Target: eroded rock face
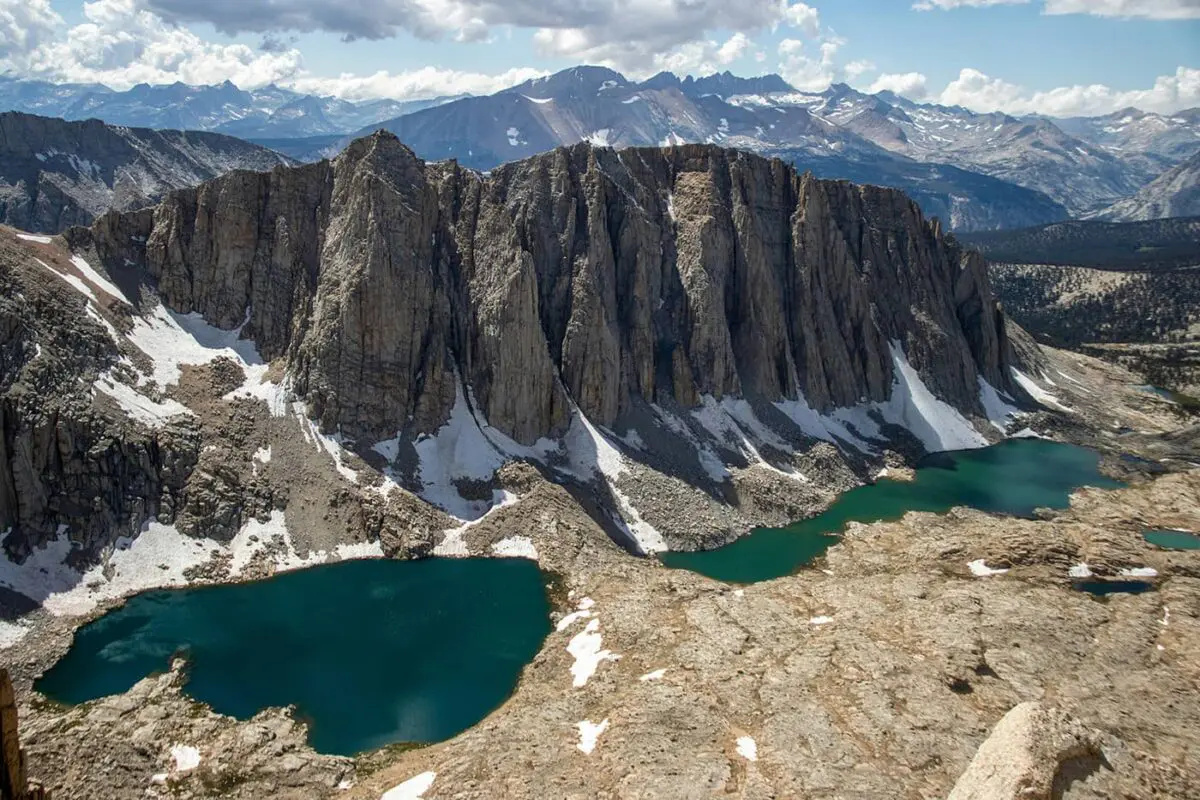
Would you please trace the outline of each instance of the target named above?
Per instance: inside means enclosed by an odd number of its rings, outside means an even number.
[[[110,274],[132,263],[147,270],[167,305],[228,329],[243,323],[266,358],[286,357],[297,389],[325,430],[368,442],[437,429],[455,402],[456,374],[489,424],[524,444],[562,431],[575,405],[595,423],[609,425],[638,402],[670,401],[691,407],[704,395],[791,399],[802,396],[819,411],[888,397],[893,377],[888,343],[897,341],[935,394],[966,411],[978,410],[978,376],[1011,393],[1004,322],[990,294],[981,259],[961,249],[899,192],[803,177],[781,162],[708,146],[613,151],[578,145],[507,165],[484,177],[450,163],[424,164],[389,133],[356,141],[334,161],[264,174],[236,173],[173,195],[153,210],[105,216],[92,227],[90,238]]]

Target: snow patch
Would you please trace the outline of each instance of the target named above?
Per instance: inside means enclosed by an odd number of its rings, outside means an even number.
[[[505,490],[493,490],[492,502],[487,511],[477,519],[471,520],[458,527],[446,530],[440,543],[434,548],[433,553],[438,556],[465,557],[469,554],[463,535],[468,529],[482,523],[492,512],[518,502],[519,497]]]
[[[272,456],[272,449],[270,445],[265,447],[256,449],[252,456],[253,460],[263,464],[270,463]]]
[[[967,564],[968,568],[975,577],[985,577],[1007,573],[1010,570],[999,568],[991,568],[987,566],[985,559],[978,559]]]
[[[639,677],[639,682],[647,682],[661,679],[668,670],[665,668],[661,668],[645,674]]]
[[[525,558],[538,561],[538,553],[531,539],[525,536],[512,536],[504,539],[492,545],[492,551],[495,556]]]
[[[1015,380],[1034,400],[1043,405],[1065,412],[1072,412],[1072,409],[1062,404],[1056,396],[1050,393],[1037,384],[1032,378],[1014,367],[1010,369]]]
[[[579,739],[577,746],[579,750],[586,754],[592,753],[597,743],[598,738],[609,727],[609,721],[607,718],[597,724],[586,720],[582,721],[577,724]]]
[[[927,451],[936,452],[979,448],[989,444],[955,408],[934,396],[921,379],[916,369],[911,366],[898,342],[891,342],[890,348],[896,375],[891,397],[880,409],[885,419],[906,428],[920,440]]]
[[[40,602],[47,611],[56,616],[77,616],[91,612],[99,602],[150,588],[185,585],[184,571],[208,560],[210,551],[220,546],[213,540],[187,538],[173,527],[150,520],[136,538],[120,537],[102,562],[81,573],[64,562],[74,547],[67,535],[66,526],[61,526],[56,537],[31,553],[20,566],[0,556],[0,585]],[[104,576],[106,563],[112,577]]]
[[[128,301],[120,290],[106,277],[102,275],[96,270],[84,259],[75,255],[71,260],[72,265],[82,273],[85,279],[112,297],[128,305]]]
[[[1124,577],[1158,577],[1157,569],[1149,567],[1137,567],[1135,568],[1122,569],[1119,574]]]
[[[750,761],[757,761],[757,746],[755,740],[749,736],[740,736],[736,741],[736,750],[739,755]]]
[[[259,551],[264,549],[278,539],[283,545],[282,552],[276,550],[271,554],[277,571],[282,572],[308,567],[323,563],[327,560],[327,554],[321,551],[313,551],[302,557],[298,553],[291,535],[286,526],[284,511],[273,510],[265,523],[252,518],[244,524],[229,546],[232,556],[231,569],[232,575],[240,575]]]
[[[387,791],[381,796],[379,800],[422,800],[424,793],[430,789],[436,777],[437,772],[427,771],[407,780]]]
[[[334,552],[338,561],[373,559],[385,557],[379,540],[374,542],[364,542],[349,544],[338,544]]]
[[[515,127],[509,127],[506,132],[509,145],[515,147],[520,145],[521,141],[519,140],[520,130]]]
[[[1072,566],[1068,571],[1068,576],[1072,578],[1086,579],[1094,576],[1088,564],[1084,563],[1080,563]]]
[[[583,687],[594,674],[602,662],[619,660],[620,656],[602,648],[602,637],[599,631],[599,620],[594,618],[589,621],[584,630],[571,639],[566,649],[575,658],[570,670],[573,677],[573,686],[577,688]]]
[[[982,377],[978,375],[979,395],[981,404],[990,423],[1002,433],[1006,431],[1010,421],[1021,413],[1007,396],[1003,395]]]
[[[456,399],[447,422],[432,435],[421,435],[414,444],[419,462],[418,477],[422,485],[420,496],[461,520],[468,521],[481,519],[496,503],[479,500],[469,500],[462,497],[455,485],[458,480],[489,480],[506,459],[484,432],[469,407],[460,382],[456,381]],[[394,457],[394,450],[385,443],[375,445],[376,452]]]
[[[50,244],[52,240],[51,236],[38,235],[18,232],[17,237],[24,240],[40,244]]]
[[[594,146],[599,147],[612,147],[610,139],[611,130],[607,128],[603,128],[596,131],[585,137],[585,140]]]
[[[170,753],[174,763],[174,768],[176,772],[183,773],[189,772],[195,769],[200,765],[201,757],[199,749],[189,745],[176,744],[171,747]]]
[[[809,625],[820,626],[834,622],[833,618],[828,616],[816,616],[809,620]]]
[[[578,620],[590,618],[594,615],[590,610],[594,605],[594,601],[587,597],[583,597],[577,604],[577,610],[566,615],[557,623],[556,630],[560,632],[564,630]]]
[[[169,398],[160,401],[156,401],[140,393],[129,385],[114,380],[109,372],[99,375],[93,386],[93,392],[102,394],[113,400],[129,418],[155,429],[163,427],[170,419],[182,415],[190,416],[194,413],[181,403]]]
[[[12,622],[0,619],[0,651],[15,646],[30,632],[31,628],[20,621]]]
[[[536,104],[540,105],[550,103],[554,101],[554,98],[538,98],[532,97],[525,95],[521,95],[525,99]],[[510,129],[510,131],[517,129]]]

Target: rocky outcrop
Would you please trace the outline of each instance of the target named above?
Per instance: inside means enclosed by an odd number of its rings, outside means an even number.
[[[979,749],[967,769],[956,783],[947,800],[1049,800],[1053,789],[1058,785],[1060,797],[1064,769],[1083,768],[1092,761],[1098,767],[1102,761],[1101,737],[1060,711],[1031,701],[1018,704],[1002,718]]]
[[[133,535],[150,517],[169,521],[183,502],[185,482],[199,460],[200,430],[193,420],[182,418],[158,430],[141,429],[123,416],[99,413],[92,402],[97,374],[119,363],[118,345],[105,328],[114,324],[90,309],[88,299],[54,273],[72,269],[63,252],[49,246],[32,245],[6,233],[0,236],[0,554],[21,561],[33,547],[53,537],[63,525],[69,527],[82,552],[91,554],[117,537]],[[120,324],[128,326],[128,311],[115,305],[104,313]],[[28,247],[39,248],[32,258]]]
[[[156,130],[108,126],[95,119],[77,122],[12,112],[0,114],[0,222],[34,232],[57,233],[72,225],[85,225],[110,208],[125,210],[148,206],[173,189],[192,186],[235,169],[264,170],[290,161],[286,158],[265,148],[232,137],[208,133]]]
[[[20,744],[18,725],[18,715],[12,682],[6,669],[0,668],[0,796],[6,800],[47,800],[49,796],[40,786],[29,784],[26,773],[25,755]]]
[[[978,378],[1010,391],[1003,321],[989,292],[982,259],[958,246],[899,192],[801,176],[784,163],[706,145],[620,151],[578,145],[507,165],[484,177],[450,163],[424,164],[393,136],[382,132],[355,142],[336,160],[272,173],[236,173],[170,196],[154,209],[104,216],[76,243],[91,246],[111,272],[137,264],[169,306],[230,330],[243,322],[265,358],[286,358],[295,388],[325,430],[362,442],[432,432],[448,418],[460,377],[475,411],[496,429],[524,444],[563,431],[575,406],[596,424],[611,426],[641,403],[693,405],[704,395],[778,400],[803,398],[818,411],[888,398],[894,380],[890,343],[898,343],[934,393],[965,411],[978,411]]]

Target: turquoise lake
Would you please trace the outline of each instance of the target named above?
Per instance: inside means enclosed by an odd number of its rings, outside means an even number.
[[[871,522],[898,519],[909,511],[944,512],[955,506],[968,506],[986,511],[1028,517],[1037,507],[1066,508],[1071,492],[1083,485],[1114,489],[1122,484],[1101,474],[1097,452],[1073,445],[1031,438],[1009,440],[986,448],[929,455],[919,463],[913,482],[883,480],[851,490],[839,496],[824,513],[782,528],[760,528],[726,546],[710,551],[665,553],[660,557],[667,567],[691,570],[730,583],[752,583],[792,574],[824,553],[839,537],[848,522]]]
[[[343,562],[287,573],[259,582],[145,592],[78,630],[69,652],[36,683],[37,690],[61,703],[74,704],[125,691],[146,676],[167,669],[173,653],[183,652],[190,663],[185,693],[218,711],[245,720],[266,707],[294,705],[310,726],[310,742],[318,752],[348,755],[398,742],[444,741],[478,722],[512,694],[523,668],[539,650],[550,629],[546,579],[532,560],[484,559],[369,560]]]
[[[1175,530],[1163,529],[1161,530],[1148,530],[1143,533],[1144,539],[1149,543],[1163,549],[1178,550],[1200,550],[1200,536],[1191,532]]]

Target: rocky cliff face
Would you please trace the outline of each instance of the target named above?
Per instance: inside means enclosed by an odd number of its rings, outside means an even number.
[[[887,399],[895,378],[889,344],[896,341],[933,392],[961,410],[979,411],[979,379],[1009,390],[1003,318],[990,295],[981,258],[956,246],[900,192],[800,176],[783,163],[710,146],[614,151],[579,145],[508,165],[484,177],[449,163],[425,165],[389,133],[358,140],[336,160],[273,173],[231,175],[171,196],[155,209],[105,216],[91,229],[96,251],[111,270],[128,261],[143,267],[167,305],[226,329],[241,324],[267,359],[286,357],[298,393],[308,400],[323,429],[363,441],[433,432],[449,417],[460,375],[486,422],[524,445],[563,431],[575,406],[595,424],[611,427],[640,403],[672,403],[691,408],[705,395],[751,397],[770,402],[803,399],[817,411]]]
[[[0,222],[29,231],[57,233],[72,225],[87,225],[99,214],[111,208],[126,210],[157,202],[167,191],[196,184],[235,169],[265,170],[288,161],[285,157],[256,145],[218,134],[113,127],[96,120],[73,122],[12,112],[0,114]]]

